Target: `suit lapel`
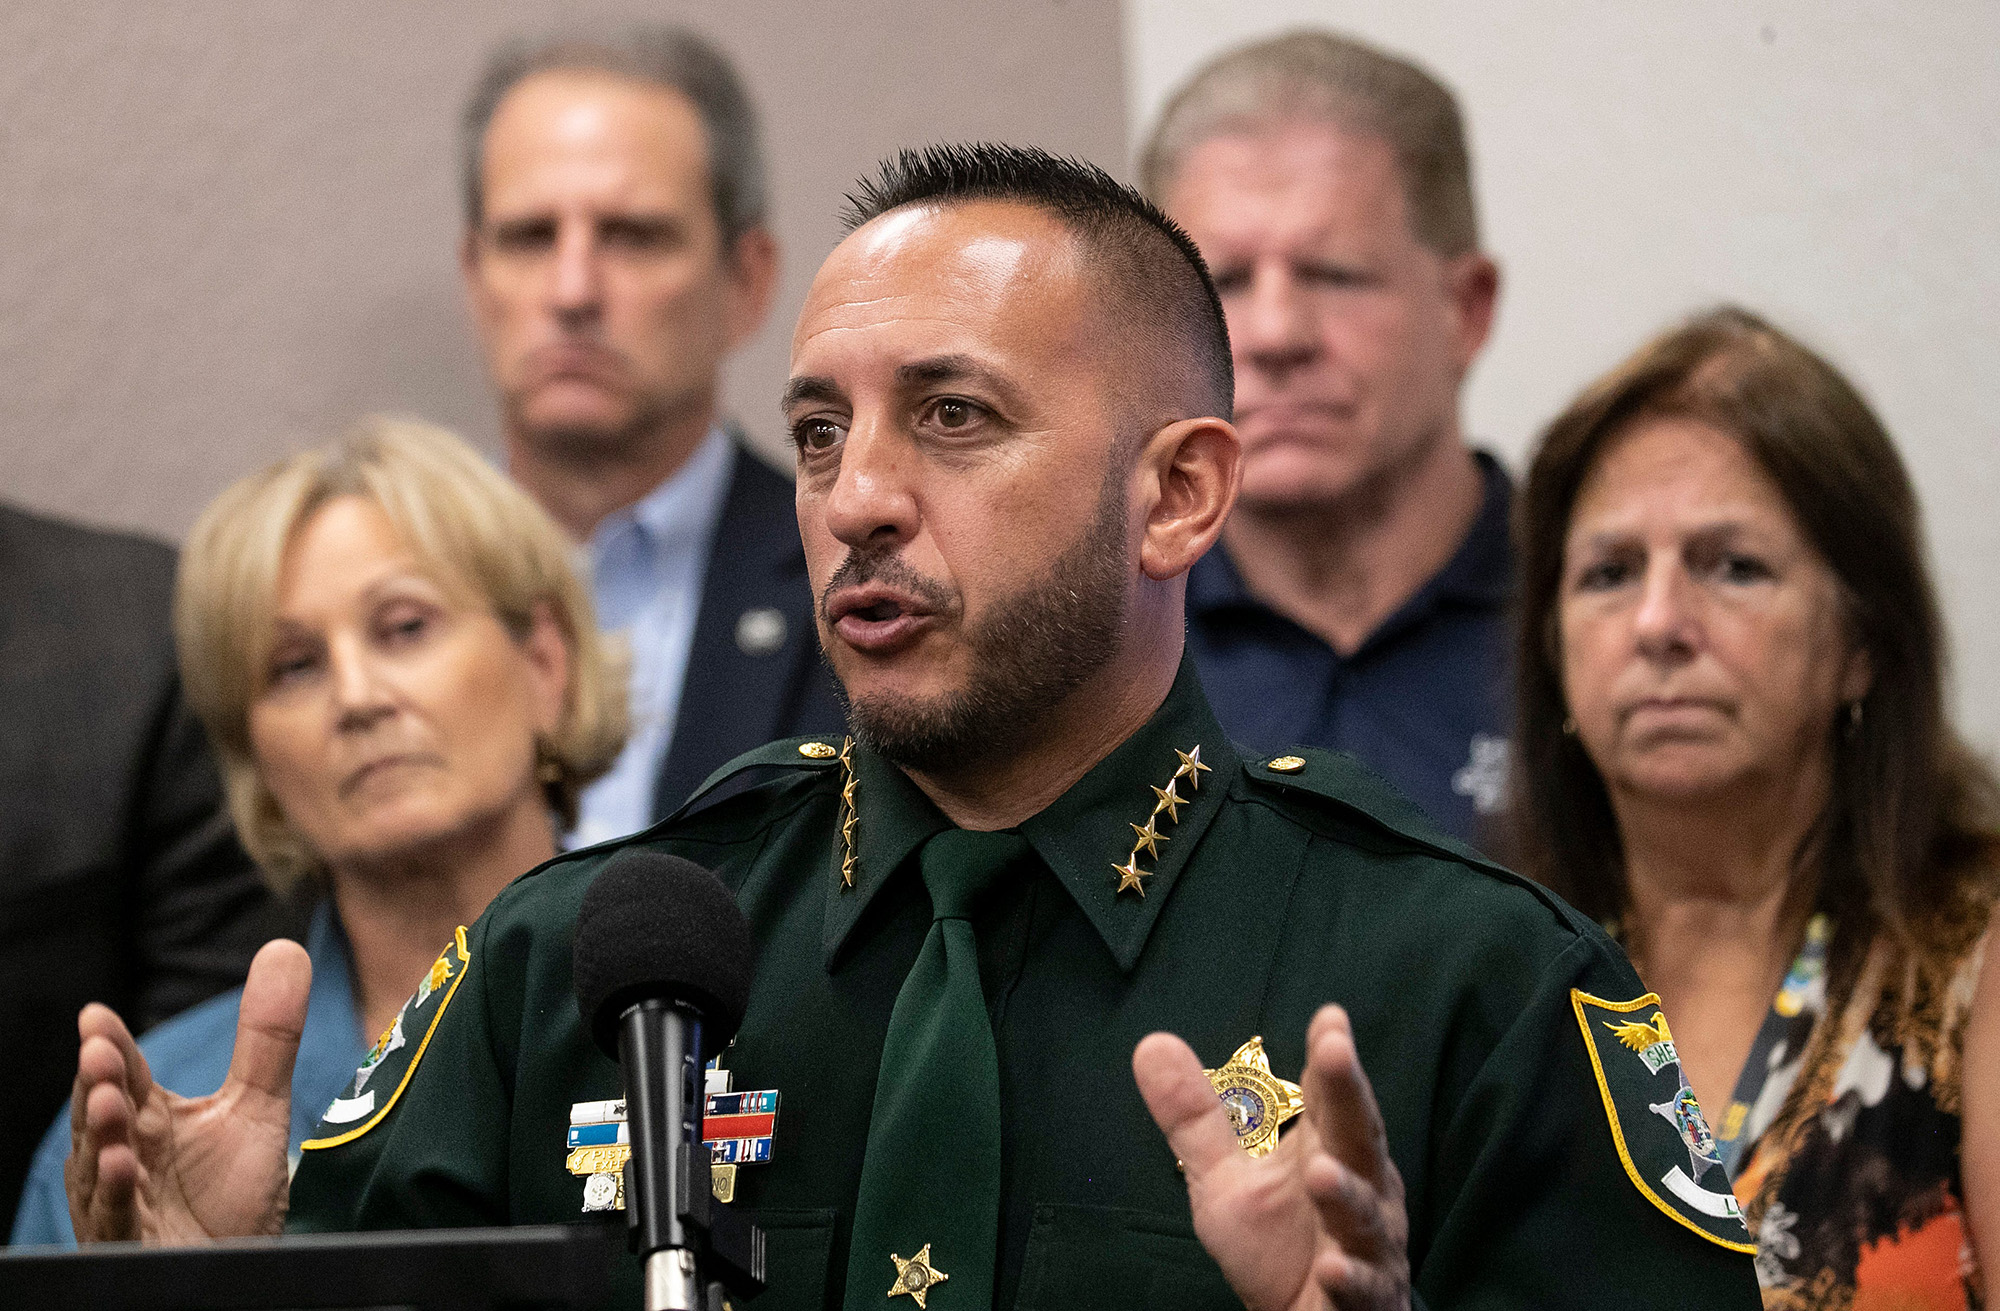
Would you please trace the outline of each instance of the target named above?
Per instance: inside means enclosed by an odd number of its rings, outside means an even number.
[[[727,496],[711,547],[671,746],[659,772],[654,799],[654,817],[671,813],[712,771],[738,755],[781,735],[815,670],[817,655],[805,561],[799,538],[791,484],[746,449],[739,433],[732,430],[736,445]]]

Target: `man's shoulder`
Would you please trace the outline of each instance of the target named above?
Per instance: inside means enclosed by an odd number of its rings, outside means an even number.
[[[51,590],[66,593],[62,602],[70,608],[98,596],[131,621],[131,605],[164,618],[173,583],[176,555],[168,544],[136,533],[93,527],[0,503],[0,585],[32,594]]]
[[[841,747],[823,737],[796,737],[774,741],[738,757],[716,770],[679,809],[651,827],[626,837],[561,854],[517,879],[493,904],[499,919],[518,918],[533,922],[561,907],[566,924],[590,882],[609,860],[630,848],[680,855],[713,870],[728,883],[736,866],[763,847],[773,832],[785,828],[814,798],[836,792]]]
[[[1512,871],[1441,829],[1417,806],[1351,754],[1303,746],[1273,755],[1243,757],[1239,790],[1241,800],[1268,813],[1276,823],[1296,827],[1366,862],[1394,862],[1408,876],[1445,879],[1475,897],[1485,890],[1560,927],[1565,936],[1593,931],[1587,920],[1545,887]]]

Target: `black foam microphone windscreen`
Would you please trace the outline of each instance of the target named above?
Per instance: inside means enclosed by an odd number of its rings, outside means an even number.
[[[573,970],[579,1012],[600,1048],[617,1060],[620,1014],[633,1003],[647,997],[684,1001],[701,1010],[707,1031],[704,1046],[715,1052],[733,1036],[741,1021],[754,969],[754,948],[749,928],[732,895],[711,872],[684,858],[633,846],[611,857],[586,892],[578,914],[573,949]]]

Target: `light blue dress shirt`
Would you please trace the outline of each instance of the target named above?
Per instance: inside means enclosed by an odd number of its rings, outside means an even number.
[[[577,827],[564,841],[572,849],[614,839],[650,826],[659,768],[668,751],[687,670],[711,545],[727,492],[734,444],[722,427],[714,427],[682,468],[635,504],[602,520],[588,545],[588,565],[600,629],[626,634],[631,654],[631,737],[610,771],[582,793]]]
[[[353,1001],[348,945],[330,901],[322,901],[312,916],[306,944],[313,969],[307,1014],[293,1073],[289,1152],[296,1161],[300,1142],[311,1133],[328,1103],[341,1092],[370,1048]],[[242,990],[238,988],[198,1005],[153,1028],[138,1043],[156,1083],[183,1096],[202,1096],[218,1091],[227,1073],[233,1049]],[[35,1153],[11,1233],[12,1244],[76,1246],[63,1181],[63,1164],[70,1145],[70,1110],[67,1103]]]

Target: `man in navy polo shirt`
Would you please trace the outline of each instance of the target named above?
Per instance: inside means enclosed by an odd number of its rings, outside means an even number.
[[[1500,275],[1480,247],[1463,126],[1453,94],[1420,67],[1343,37],[1302,31],[1230,52],[1207,65],[1170,100],[1140,161],[1143,187],[1192,235],[1211,267],[1226,312],[1236,372],[1235,420],[1244,445],[1242,493],[1220,543],[1194,570],[1189,583],[1189,647],[1220,720],[1235,739],[1262,753],[1304,743],[1353,752],[1460,837],[1478,843],[1504,801],[1508,727],[1506,615],[1513,573],[1507,526],[1511,484],[1496,460],[1465,446],[1459,412],[1461,386],[1491,327]]]

